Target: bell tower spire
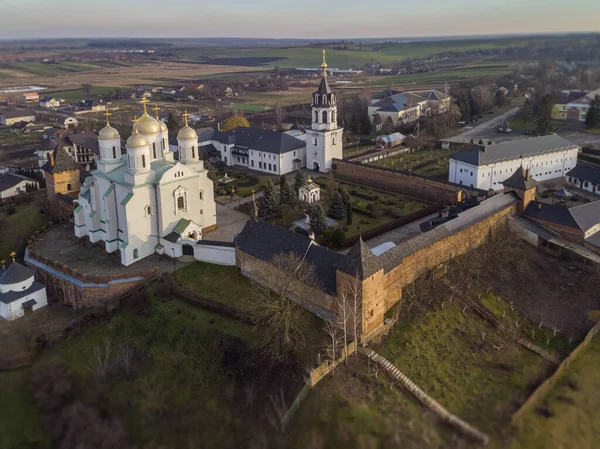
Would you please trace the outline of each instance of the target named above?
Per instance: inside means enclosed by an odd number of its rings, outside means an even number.
[[[321,67],[323,72],[322,75],[324,77],[328,76],[327,75],[327,70],[326,72],[327,67],[326,58],[326,51],[324,48],[322,51],[322,62]]]

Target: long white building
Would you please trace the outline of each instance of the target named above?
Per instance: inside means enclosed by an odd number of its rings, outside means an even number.
[[[186,248],[193,250],[193,245],[202,238],[203,232],[216,228],[216,210],[212,183],[202,161],[198,159],[198,137],[196,132],[186,124],[177,135],[179,160],[175,162],[173,153],[168,149],[168,131],[165,124],[147,115],[144,102],[144,113],[134,124],[133,132],[126,142],[127,155],[121,155],[121,141],[118,131],[108,124],[99,133],[100,158],[97,162],[97,169],[85,181],[81,188],[74,216],[76,237],[87,236],[91,242],[103,242],[108,253],[119,251],[122,264],[127,266],[138,260],[155,253],[178,257],[186,253]]]
[[[455,153],[450,156],[449,181],[454,183],[486,190],[503,190],[502,182],[512,175],[520,167],[529,169],[532,177],[539,181],[543,181],[555,178],[560,178],[576,166],[578,154],[580,147],[556,135],[550,135],[534,138],[511,141],[484,146],[480,145],[479,149],[463,151]]]

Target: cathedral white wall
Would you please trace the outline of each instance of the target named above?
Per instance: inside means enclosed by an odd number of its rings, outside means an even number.
[[[330,170],[332,165],[332,159],[337,158],[341,159],[343,154],[343,146],[342,139],[343,129],[337,129],[333,131],[319,131],[311,130],[307,132],[308,135],[306,149],[306,167],[313,170],[315,161],[317,163],[321,172],[325,172]]]
[[[236,256],[235,247],[223,246],[209,246],[200,244],[198,245],[194,245],[194,258],[199,261],[223,265],[232,266],[236,266]]]
[[[125,249],[121,246],[121,259],[125,266],[137,261],[154,253],[159,240],[157,234],[157,210],[154,198],[154,187],[150,186],[145,186],[134,190],[134,194],[124,207],[124,214],[126,218],[126,228],[127,232],[122,239],[128,243]],[[147,205],[150,205],[152,210],[150,215],[147,215],[145,211]],[[137,249],[137,258],[135,256]]]

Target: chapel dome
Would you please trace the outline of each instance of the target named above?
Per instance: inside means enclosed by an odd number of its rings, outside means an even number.
[[[163,121],[159,120],[158,119],[160,126],[161,132],[169,131],[168,130],[168,129],[166,125]]]
[[[139,119],[135,122],[139,133],[145,135],[156,134],[161,132],[161,126],[158,120],[152,117],[145,112]]]
[[[186,125],[185,127],[184,127],[178,132],[177,139],[188,140],[197,140],[198,136],[195,130],[190,127]]]
[[[120,136],[117,130],[111,126],[107,124],[105,127],[100,130],[99,135],[99,139],[118,139],[121,137]]]
[[[137,148],[145,146],[148,146],[148,142],[144,137],[144,136],[138,133],[137,129],[135,129],[133,134],[129,137],[126,143],[127,148]]]

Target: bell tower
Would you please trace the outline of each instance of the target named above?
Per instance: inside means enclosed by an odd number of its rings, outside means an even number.
[[[311,129],[308,133],[306,159],[306,164],[307,168],[322,172],[328,172],[331,168],[333,158],[342,158],[342,139],[343,129],[339,128],[337,124],[337,110],[336,97],[329,85],[327,79],[327,65],[325,57],[325,50],[323,50],[323,58],[321,66],[322,71],[320,84],[317,91],[313,93],[311,108]]]

